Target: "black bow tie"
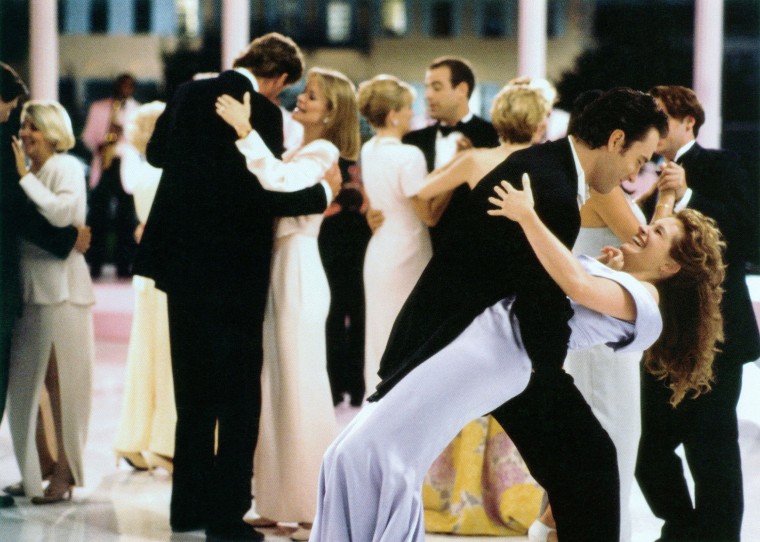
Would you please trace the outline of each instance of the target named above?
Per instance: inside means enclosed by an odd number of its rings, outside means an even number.
[[[443,125],[439,123],[437,126],[438,131],[445,137],[449,135],[455,131],[461,131],[462,127],[464,126],[464,122],[458,121],[454,126],[448,125]]]

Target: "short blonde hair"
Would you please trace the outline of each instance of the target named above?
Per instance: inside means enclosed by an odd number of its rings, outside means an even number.
[[[338,148],[342,157],[351,160],[356,160],[359,154],[360,147],[359,121],[356,100],[356,90],[354,85],[345,75],[338,71],[322,68],[311,68],[307,74],[307,79],[313,79],[317,81],[326,97],[328,114],[325,120],[325,126],[322,138],[331,142]]]
[[[134,146],[140,154],[145,154],[148,142],[150,139],[154,130],[157,119],[163,112],[166,106],[165,102],[157,101],[153,101],[142,105],[131,115],[126,124],[125,133],[126,140]]]
[[[408,84],[391,75],[382,74],[376,76],[371,79],[360,84],[358,94],[359,110],[371,126],[375,128],[385,128],[388,113],[399,110],[406,105],[413,102],[415,95],[414,89]]]
[[[31,100],[24,104],[21,114],[22,123],[28,118],[33,125],[41,131],[45,140],[52,144],[56,152],[64,152],[74,147],[75,141],[71,120],[68,114],[61,104],[52,100]]]
[[[506,85],[493,99],[491,111],[491,121],[499,136],[502,141],[513,143],[529,143],[542,122],[547,118],[547,104],[540,91],[523,86]]]

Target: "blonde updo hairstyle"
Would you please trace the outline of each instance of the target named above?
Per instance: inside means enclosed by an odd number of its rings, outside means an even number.
[[[391,75],[382,74],[376,76],[371,79],[360,84],[358,94],[359,111],[373,128],[382,128],[386,126],[387,116],[392,111],[396,111],[413,102],[415,95],[414,89],[408,84]]]
[[[339,150],[342,157],[349,160],[354,160],[358,157],[361,144],[359,130],[359,122],[356,99],[356,90],[354,85],[345,75],[338,71],[324,68],[311,68],[306,75],[308,80],[315,79],[326,96],[328,112],[322,137],[335,145]]]
[[[166,103],[159,101],[155,101],[141,105],[130,118],[127,122],[125,133],[126,140],[134,146],[140,154],[144,155],[146,151],[147,145],[153,133],[157,119],[165,111]]]
[[[52,100],[31,100],[24,104],[21,114],[21,123],[28,119],[43,135],[44,139],[52,145],[57,153],[61,153],[73,148],[75,143],[71,120],[68,114],[61,104]]]
[[[493,126],[502,142],[517,143],[530,143],[534,135],[546,118],[549,106],[542,94],[539,90],[523,86],[506,85],[493,99],[491,111],[491,118]]]

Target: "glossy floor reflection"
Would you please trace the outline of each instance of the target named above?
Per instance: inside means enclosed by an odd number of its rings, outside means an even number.
[[[182,541],[205,540],[203,533],[171,534],[168,523],[168,508],[172,478],[160,468],[153,473],[134,471],[123,462],[116,467],[112,448],[121,402],[127,338],[131,316],[132,292],[129,282],[105,282],[97,284],[96,329],[97,333],[94,402],[85,460],[85,487],[75,489],[72,501],[49,506],[34,506],[26,499],[16,499],[16,506],[0,510],[0,540],[4,542],[62,541],[71,542],[89,541],[104,542]],[[760,540],[760,517],[753,513],[760,505],[760,396],[760,369],[753,363],[745,366],[743,393],[739,404],[740,430],[745,483],[745,514],[743,530],[743,541]],[[651,515],[639,491],[635,487],[632,502],[634,533],[633,542],[650,542],[658,536],[660,522]],[[7,424],[4,420],[0,430],[0,488],[19,480],[19,473],[13,453]],[[526,541],[527,537],[460,537],[428,535],[428,542],[454,541],[479,542],[503,540]],[[288,528],[263,529],[268,542],[288,542]],[[357,410],[343,404],[335,410],[342,427],[354,416]]]

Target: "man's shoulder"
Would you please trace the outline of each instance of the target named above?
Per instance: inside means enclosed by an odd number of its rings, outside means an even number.
[[[434,124],[417,129],[411,131],[404,135],[402,139],[403,143],[416,144],[421,141],[423,141],[435,136],[436,129]]]

